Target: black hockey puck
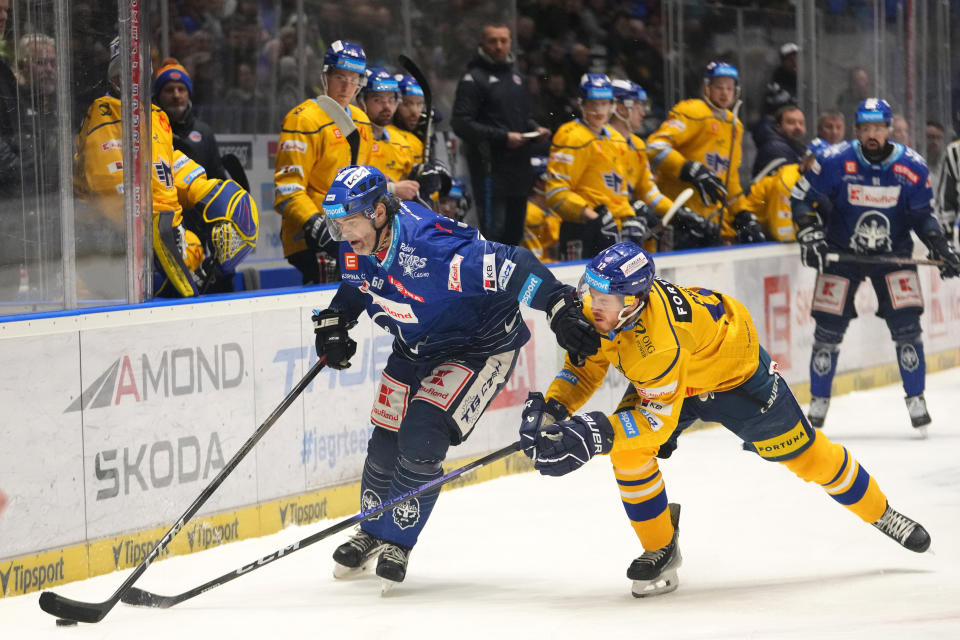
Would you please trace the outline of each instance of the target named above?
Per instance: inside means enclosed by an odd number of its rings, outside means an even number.
[[[76,620],[67,619],[63,618],[56,619],[56,626],[74,626],[78,624]]]

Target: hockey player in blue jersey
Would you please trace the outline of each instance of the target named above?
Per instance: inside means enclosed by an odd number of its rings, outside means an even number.
[[[450,446],[460,444],[471,432],[478,419],[511,375],[520,349],[530,334],[520,314],[519,303],[546,312],[559,345],[580,361],[599,350],[600,338],[580,310],[573,287],[563,285],[526,249],[484,240],[474,228],[441,216],[414,202],[402,202],[387,193],[385,176],[373,166],[351,166],[339,171],[322,203],[328,229],[340,245],[341,284],[329,308],[313,315],[317,352],[331,368],[346,368],[357,347],[347,334],[364,308],[375,323],[395,336],[393,348],[378,385],[371,416],[373,427],[361,482],[361,508],[372,508],[442,475],[441,465]],[[376,572],[386,589],[404,579],[409,555],[437,500],[439,489],[407,501],[380,516],[363,522],[358,532],[334,551],[335,577],[348,577],[377,560]]]
[[[812,395],[808,418],[813,426],[822,427],[827,412],[840,344],[851,319],[855,317],[854,296],[863,279],[870,278],[879,302],[877,315],[885,320],[895,345],[908,411],[914,427],[924,429],[931,420],[924,400],[925,364],[920,319],[924,307],[916,265],[870,264],[864,261],[828,261],[828,254],[885,255],[911,257],[913,246],[909,231],[913,230],[928,248],[931,257],[942,260],[941,278],[960,276],[960,257],[945,237],[932,211],[932,190],[925,161],[913,148],[888,140],[893,114],[887,101],[871,97],[860,104],[856,114],[856,139],[829,147],[802,176],[791,191],[791,205],[804,265],[818,269],[811,314],[816,323],[810,369]],[[813,206],[818,199],[827,200],[831,212],[823,221]]]

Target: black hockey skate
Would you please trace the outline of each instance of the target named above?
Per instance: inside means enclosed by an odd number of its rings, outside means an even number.
[[[338,579],[354,577],[362,573],[370,564],[378,552],[382,549],[386,542],[359,529],[348,541],[338,546],[333,555],[335,563],[334,572],[334,577]]]
[[[905,397],[905,402],[912,422],[912,426],[918,430],[922,437],[926,437],[927,433],[926,426],[931,423],[931,418],[928,412],[923,394]]]
[[[682,565],[682,558],[678,543],[680,505],[671,502],[668,506],[675,531],[670,543],[660,549],[650,551],[646,551],[632,562],[627,571],[627,577],[633,581],[632,590],[632,596],[639,598],[669,593],[677,589],[679,582],[677,575],[677,569]]]
[[[872,524],[889,537],[893,539],[907,549],[919,553],[927,551],[931,542],[929,534],[922,525],[895,510],[887,504],[885,511],[882,517]]]
[[[382,548],[376,568],[376,573],[381,579],[381,595],[385,594],[397,584],[404,580],[411,547],[385,542]]]
[[[823,427],[830,402],[830,397],[822,397],[812,396],[809,407],[807,417],[812,427],[819,429]]]

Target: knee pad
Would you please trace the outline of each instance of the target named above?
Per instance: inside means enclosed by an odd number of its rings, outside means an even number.
[[[410,403],[398,433],[398,446],[400,454],[408,460],[420,462],[434,462],[438,464],[444,460],[451,443],[451,434],[456,427],[452,418],[445,412],[432,404],[421,401],[415,401]]]
[[[374,428],[368,443],[367,456],[367,464],[372,464],[378,470],[382,470],[388,474],[392,474],[393,469],[396,463],[398,448],[398,442],[397,433],[383,428]]]
[[[896,322],[892,319],[888,320],[887,322],[891,337],[898,346],[898,351],[900,345],[908,343],[915,344],[919,342],[922,333],[922,329],[918,317],[912,316],[909,321],[903,322]]]
[[[817,320],[814,333],[814,338],[815,342],[831,345],[838,347],[842,341],[849,322],[845,320],[839,320],[828,323]]]
[[[417,474],[426,475],[433,475],[442,469],[440,461],[422,461],[412,460],[401,454],[399,462],[400,466],[407,470]]]

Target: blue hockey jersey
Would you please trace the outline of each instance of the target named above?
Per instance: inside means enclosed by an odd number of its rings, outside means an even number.
[[[523,303],[535,309],[546,310],[572,288],[561,283],[527,249],[484,240],[476,229],[442,216],[416,203],[404,202],[392,222],[392,240],[382,262],[376,256],[355,254],[346,241],[340,244],[341,285],[329,307],[354,320],[365,308],[374,322],[395,336],[394,350],[409,359],[498,354],[521,347],[529,338],[529,332],[519,313],[519,304]]]
[[[811,167],[794,186],[791,196],[812,205],[817,198],[829,200],[832,208],[824,223],[828,244],[861,254],[892,253],[907,255],[912,252],[911,228],[919,234],[938,228],[932,206],[933,195],[926,162],[915,150],[893,142],[893,152],[880,164],[872,163],[863,156],[859,140],[834,144],[816,158]]]

